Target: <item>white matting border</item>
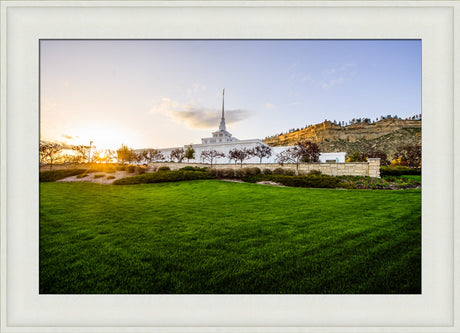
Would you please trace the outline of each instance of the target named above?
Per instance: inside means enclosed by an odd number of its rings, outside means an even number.
[[[459,37],[459,4],[454,2],[232,2],[118,2],[2,1],[1,6],[1,299],[1,332],[305,332],[458,332],[460,328],[458,307],[459,293],[458,207],[454,206],[454,183],[459,188],[457,164],[459,160],[458,139],[454,138],[454,128],[459,131],[458,115],[454,111],[454,68],[454,50],[459,54],[458,43],[454,45],[454,36]],[[230,38],[361,39],[422,39],[422,95],[422,114],[423,166],[422,221],[423,295],[332,295],[236,296],[208,295],[164,295],[56,296],[38,295],[38,40],[47,38]],[[459,86],[456,77],[455,101],[458,106]]]

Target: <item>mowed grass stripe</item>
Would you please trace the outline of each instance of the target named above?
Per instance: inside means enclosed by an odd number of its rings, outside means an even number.
[[[120,186],[110,186],[87,183],[40,183],[40,293],[92,294],[107,293],[157,294],[182,293],[260,293],[267,294],[290,293],[314,294],[371,293],[421,293],[421,190],[390,191],[307,189],[224,182],[215,180],[200,180],[187,182]]]

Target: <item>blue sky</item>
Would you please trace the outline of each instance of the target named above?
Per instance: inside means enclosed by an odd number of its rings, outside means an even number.
[[[421,40],[92,40],[42,40],[40,46],[40,101],[41,135],[42,139],[77,144],[88,144],[91,139],[97,147],[115,149],[123,143],[135,148],[173,147],[196,143],[218,128],[222,98],[222,89],[225,88],[225,102],[227,129],[238,139],[261,138],[325,120],[347,121],[353,118],[367,117],[373,119],[388,114],[406,117],[421,113]]]

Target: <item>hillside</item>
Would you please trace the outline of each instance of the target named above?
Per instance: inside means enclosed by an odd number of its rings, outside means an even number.
[[[357,123],[346,126],[341,126],[328,121],[305,128],[297,131],[268,138],[263,141],[272,146],[284,146],[293,145],[299,140],[309,140],[318,144],[322,152],[347,152],[349,155],[355,151],[365,152],[369,150],[377,150],[384,151],[387,155],[390,158],[399,146],[421,144],[421,120],[385,119],[374,123]]]

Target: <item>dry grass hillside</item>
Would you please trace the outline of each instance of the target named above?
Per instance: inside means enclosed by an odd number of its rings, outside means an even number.
[[[328,121],[305,128],[297,131],[268,138],[264,140],[269,146],[282,146],[293,145],[299,140],[309,140],[318,144],[322,152],[335,152],[344,151],[350,154],[356,151],[365,152],[371,150],[377,150],[384,151],[390,158],[399,146],[421,144],[421,120],[384,119],[374,123],[358,123],[345,126],[341,126]]]

